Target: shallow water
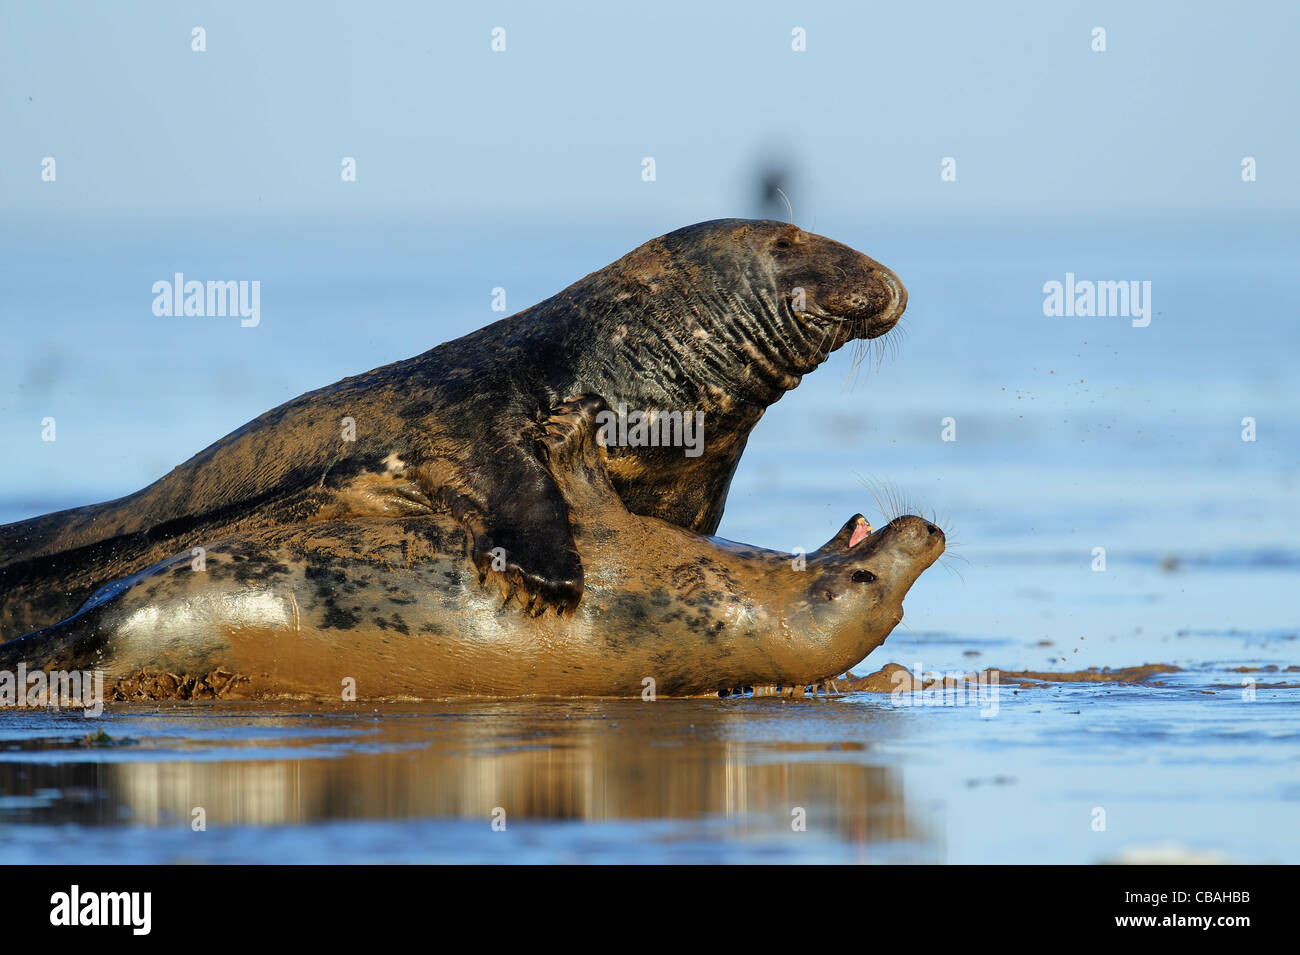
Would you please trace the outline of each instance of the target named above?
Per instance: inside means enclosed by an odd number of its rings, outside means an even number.
[[[87,721],[73,714],[10,713],[0,731],[0,857],[7,862],[291,861],[758,862],[1096,862],[1172,845],[1227,860],[1295,862],[1300,745],[1293,709],[1296,691],[1259,688],[1255,702],[1242,702],[1238,675],[1203,667],[1150,687],[1075,685],[1000,691],[993,716],[991,702],[902,707],[880,694],[853,694],[832,702],[732,701],[582,701],[366,706],[336,713],[298,706],[182,705],[119,708],[98,722],[121,746],[86,746]],[[204,811],[205,831],[191,828],[196,807]],[[1092,828],[1098,806],[1105,810],[1105,831]]]
[[[1164,850],[1246,861],[1300,862],[1300,678],[1299,551],[1300,403],[1291,367],[1300,337],[1293,315],[1295,235],[1131,224],[1120,238],[1043,224],[1001,235],[897,229],[883,248],[851,223],[820,222],[817,229],[859,245],[900,272],[912,297],[896,352],[853,377],[846,351],[771,410],[754,434],[733,487],[722,536],[781,549],[818,547],[856,510],[883,519],[860,474],[936,513],[954,544],[908,595],[905,623],[856,672],[896,662],[929,670],[1009,669],[1068,670],[1165,662],[1182,669],[1143,686],[1080,684],[1000,690],[995,716],[975,706],[895,706],[888,696],[857,694],[830,702],[743,700],[433,703],[342,709],[181,705],[115,708],[101,720],[28,710],[0,713],[0,861],[1102,861]],[[461,234],[458,250],[438,238],[391,230],[289,237],[229,235],[177,244],[90,243],[69,278],[66,245],[36,236],[11,252],[5,307],[66,315],[59,324],[12,323],[1,363],[0,521],[130,492],[275,403],[354,371],[405,356],[491,320],[487,290],[505,281],[513,311],[621,253],[642,237],[538,247],[525,227],[495,236]],[[258,275],[266,288],[261,328],[154,319],[146,290],[180,260],[193,275]],[[1116,319],[1044,319],[1040,285],[1067,272],[1153,281],[1156,316],[1145,330]],[[81,738],[100,726],[127,746],[85,747]],[[42,445],[33,421],[58,416],[59,441]],[[1258,419],[1258,441],[1239,439],[1244,416]],[[941,418],[952,416],[958,440],[940,441]],[[206,809],[207,831],[191,831],[193,808]],[[506,831],[492,831],[493,808],[505,809]],[[791,829],[796,807],[806,810],[806,832]],[[1106,548],[1106,570],[1094,570],[1095,547]]]

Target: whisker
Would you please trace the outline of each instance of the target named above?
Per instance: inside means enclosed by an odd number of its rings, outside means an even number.
[[[852,328],[853,350],[849,366],[845,373],[842,391],[853,391],[861,379],[863,368],[869,366],[878,372],[887,361],[897,360],[903,340],[907,337],[909,330],[904,316],[895,327],[886,335],[873,339],[865,338],[868,325],[866,318],[852,320],[854,324]],[[835,267],[842,272],[842,267]]]
[[[779,194],[786,205],[788,213],[788,220],[790,224],[794,224],[794,216],[791,202],[783,190],[778,187],[775,187],[775,191]]]
[[[938,563],[948,572],[965,584],[964,576],[955,568],[942,557]]]

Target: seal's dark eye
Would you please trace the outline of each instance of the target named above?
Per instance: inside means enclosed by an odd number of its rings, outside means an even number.
[[[866,582],[874,582],[877,578],[875,574],[866,570],[858,570],[852,576],[852,580],[859,583]]]
[[[775,247],[782,250],[789,249],[792,244],[789,240],[785,239],[781,239],[776,242]]]

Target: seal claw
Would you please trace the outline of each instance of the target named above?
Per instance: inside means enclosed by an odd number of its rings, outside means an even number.
[[[596,428],[597,417],[608,408],[604,399],[593,395],[585,395],[567,400],[554,407],[543,423],[541,442],[549,465],[553,471],[570,467],[579,462],[591,467],[599,464],[598,445],[599,441]]]

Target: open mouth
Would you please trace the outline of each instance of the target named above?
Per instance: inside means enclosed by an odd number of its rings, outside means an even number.
[[[862,518],[859,518],[858,522],[851,535],[847,546],[851,549],[864,540],[873,533],[873,529],[869,522]]]

